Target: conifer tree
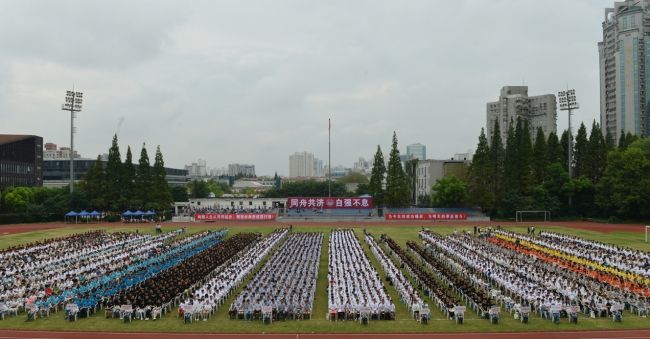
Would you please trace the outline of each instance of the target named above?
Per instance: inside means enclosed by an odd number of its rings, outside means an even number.
[[[135,179],[135,196],[142,206],[141,207],[151,202],[150,200],[152,181],[151,172],[148,154],[144,142],[143,144]]]
[[[409,188],[403,168],[401,164],[396,133],[394,132],[391,151],[390,153],[386,181],[385,197],[384,198],[387,206],[397,208],[409,206],[410,196]]]
[[[563,150],[562,146],[559,141],[556,133],[552,132],[548,136],[547,144],[548,164],[558,163],[563,165]]]
[[[606,142],[599,124],[594,120],[592,124],[588,145],[589,161],[588,165],[589,169],[589,179],[591,179],[594,184],[598,182],[602,176],[603,173],[606,166],[607,152],[607,147]]]
[[[381,149],[378,144],[374,159],[370,181],[368,187],[369,194],[373,197],[374,202],[375,206],[383,206],[384,200],[384,189],[383,185],[385,177],[386,169],[384,158]]]
[[[538,127],[536,135],[535,142],[533,149],[533,157],[535,178],[536,184],[540,184],[543,182],[545,175],[545,170],[548,164],[548,156],[547,143],[545,135],[542,127]]]
[[[478,144],[470,166],[468,172],[468,187],[470,200],[475,204],[481,207],[484,212],[488,213],[492,213],[494,209],[494,205],[495,195],[492,189],[493,181],[494,176],[491,169],[491,151],[483,128],[481,129]]]
[[[503,195],[504,189],[503,190],[504,182],[503,178],[504,176],[504,166],[505,152],[501,135],[499,120],[495,120],[493,131],[490,144],[490,163],[489,172],[492,178],[491,191],[493,192],[495,201],[494,210],[497,206],[497,203]]]
[[[582,122],[577,132],[576,138],[573,157],[575,166],[574,175],[576,177],[585,176],[589,176],[589,161],[590,163],[588,148],[588,142],[586,128]]]
[[[152,191],[153,195],[152,201],[161,210],[165,210],[169,208],[172,202],[171,191],[166,179],[166,172],[165,172],[163,156],[160,150],[160,146],[157,146],[155,157],[155,160],[152,172]]]
[[[103,162],[101,160],[101,156],[98,156],[95,162],[90,167],[84,178],[83,190],[93,209],[102,209],[106,208],[106,200],[104,199],[106,186]]]
[[[119,209],[119,203],[121,198],[122,184],[122,165],[118,142],[117,135],[114,135],[111,147],[109,150],[108,159],[105,171],[105,187],[106,191],[104,196],[109,205],[110,209],[115,211]]]
[[[135,168],[133,164],[132,157],[132,153],[129,145],[127,149],[126,157],[123,166],[122,189],[122,193],[123,199],[130,203],[134,198],[134,194],[135,190],[134,186],[135,182]]]

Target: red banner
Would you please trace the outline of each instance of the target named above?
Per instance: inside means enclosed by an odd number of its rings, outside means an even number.
[[[292,209],[369,209],[373,208],[373,202],[372,198],[361,198],[343,197],[339,198],[317,197],[289,197],[287,200],[287,208]]]
[[[267,214],[228,214],[208,213],[203,214],[195,214],[195,221],[271,221],[276,219],[276,215],[271,213]]]
[[[442,220],[467,220],[467,213],[385,213],[385,220]]]

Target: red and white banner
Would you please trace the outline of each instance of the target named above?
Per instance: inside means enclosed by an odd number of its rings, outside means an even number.
[[[276,219],[276,214],[269,213],[267,214],[228,214],[208,213],[203,214],[195,214],[195,221],[252,221],[271,221]]]
[[[467,213],[385,213],[385,220],[442,220],[467,220]]]
[[[339,198],[317,197],[289,197],[287,200],[287,208],[292,209],[369,209],[373,208],[373,202],[372,198],[361,198],[343,197]]]

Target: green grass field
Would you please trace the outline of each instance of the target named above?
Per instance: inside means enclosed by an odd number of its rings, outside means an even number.
[[[405,305],[400,302],[397,292],[392,286],[386,286],[396,306],[397,321],[372,321],[368,327],[354,322],[331,322],[326,320],[327,306],[327,278],[329,227],[294,226],[294,232],[315,231],[324,233],[323,248],[321,254],[317,289],[312,320],[278,321],[270,325],[264,325],[258,321],[228,320],[227,308],[245,284],[240,285],[221,308],[206,322],[201,321],[185,325],[182,320],[176,317],[176,309],[159,320],[140,321],[136,320],[129,324],[125,324],[116,319],[105,319],[103,311],[86,319],[80,319],[76,322],[66,322],[62,312],[51,314],[49,318],[27,322],[25,314],[0,320],[0,329],[59,330],[84,331],[130,331],[183,332],[214,332],[271,333],[275,332],[290,333],[347,333],[366,332],[385,333],[396,332],[400,333],[413,332],[477,332],[579,330],[624,329],[650,328],[650,319],[637,317],[626,312],[622,323],[615,323],[609,318],[592,319],[581,317],[578,324],[569,324],[567,319],[562,319],[561,324],[557,325],[533,315],[528,324],[522,324],[502,309],[500,324],[492,325],[486,319],[481,319],[468,308],[464,325],[458,325],[444,317],[440,311],[432,305],[432,321],[426,325],[420,324],[410,318]],[[604,233],[555,227],[551,227],[547,230],[574,235],[594,240],[650,251],[650,246],[644,242],[642,233],[621,232],[615,233]],[[97,227],[72,227],[0,236],[0,248],[99,228]],[[421,227],[413,226],[383,226],[381,227],[368,227],[367,231],[378,237],[381,233],[386,233],[401,246],[405,246],[406,240],[417,240],[417,234]],[[257,232],[265,234],[273,231],[271,227],[237,227],[229,228],[229,236],[241,232]],[[384,276],[383,271],[363,240],[363,228],[354,228],[363,247],[375,268]],[[471,227],[451,227],[437,226],[430,230],[444,234],[456,231],[472,231]],[[197,232],[207,228],[216,228],[217,224],[190,226],[187,231]],[[133,227],[115,228],[99,227],[111,231],[134,231]],[[153,227],[146,226],[138,231],[154,233]],[[525,233],[525,228],[506,228]],[[165,227],[163,231],[170,231],[173,227]],[[432,302],[427,296],[425,299],[431,306]],[[543,226],[536,230],[545,230]]]

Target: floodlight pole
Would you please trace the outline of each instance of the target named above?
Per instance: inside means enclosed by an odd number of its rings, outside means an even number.
[[[328,198],[331,198],[331,118],[329,118],[328,121]]]
[[[74,126],[74,120],[76,112],[81,112],[83,93],[79,92],[74,92],[74,86],[72,91],[67,91],[66,94],[65,103],[63,104],[61,109],[66,111],[70,111],[70,176],[70,181],[69,185],[70,193],[73,193],[74,188],[74,135],[75,131]]]
[[[573,175],[572,165],[573,155],[572,128],[571,118],[572,114],[572,110],[578,109],[579,105],[576,100],[575,89],[568,89],[568,87],[566,91],[561,91],[558,93],[558,97],[560,104],[560,110],[564,110],[568,111],[568,157],[567,161],[569,178],[571,179]],[[569,204],[571,207],[573,197],[569,196]]]

